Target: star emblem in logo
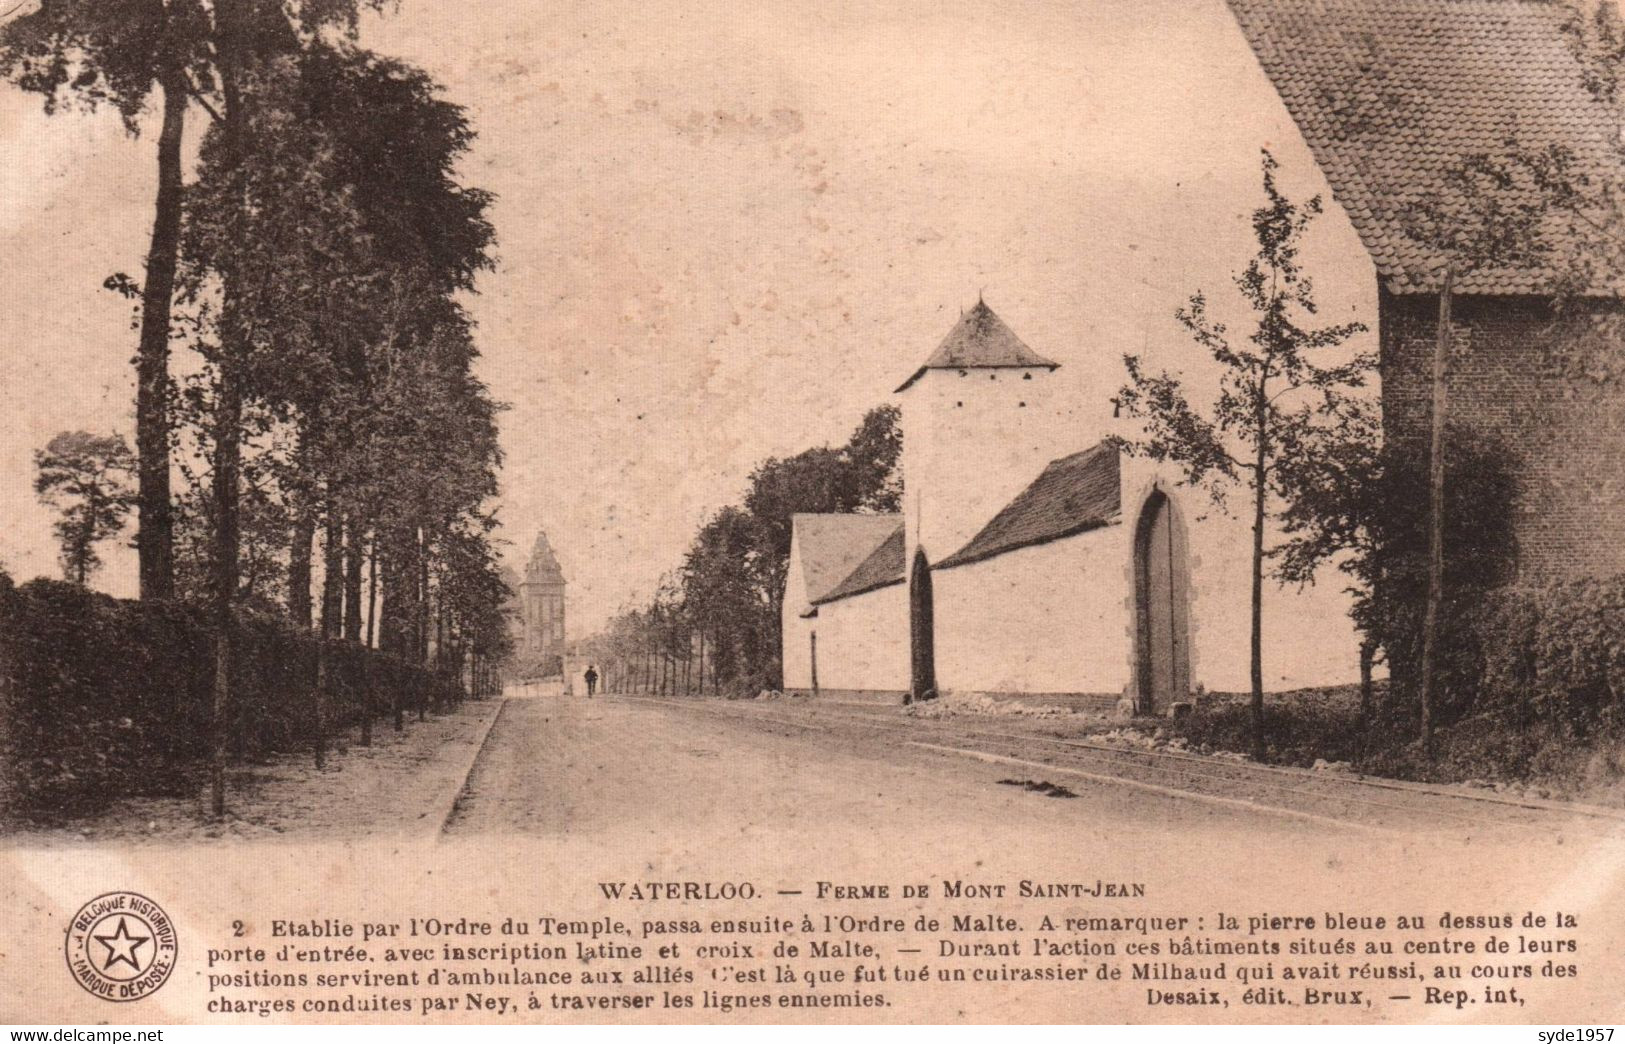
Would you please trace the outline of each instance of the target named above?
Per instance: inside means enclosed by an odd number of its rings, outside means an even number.
[[[151,936],[132,935],[129,930],[126,918],[119,917],[116,928],[111,935],[98,935],[92,936],[107,949],[107,954],[102,966],[104,971],[111,970],[115,964],[122,962],[126,963],[137,972],[141,971],[135,950],[151,941]]]
[[[162,987],[175,968],[179,952],[175,923],[158,904],[138,893],[125,890],[102,893],[83,905],[68,923],[64,936],[64,955],[68,971],[78,985],[96,998],[116,1004],[142,1000]]]

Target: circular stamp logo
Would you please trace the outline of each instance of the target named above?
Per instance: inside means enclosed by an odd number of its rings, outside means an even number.
[[[178,950],[174,923],[159,905],[136,892],[120,891],[99,896],[84,905],[70,922],[64,944],[69,970],[82,989],[111,1002],[130,1002],[151,995],[163,985],[175,966]]]

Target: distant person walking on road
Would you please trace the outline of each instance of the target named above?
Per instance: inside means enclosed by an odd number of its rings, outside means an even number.
[[[598,674],[594,666],[589,665],[584,674],[584,679],[586,684],[588,699],[594,695],[598,678]]]

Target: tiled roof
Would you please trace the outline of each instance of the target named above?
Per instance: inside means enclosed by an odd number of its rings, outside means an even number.
[[[1103,442],[1087,450],[1053,461],[1031,484],[992,519],[967,545],[936,565],[934,569],[946,569],[983,560],[1014,550],[1059,539],[1106,525],[1120,514],[1121,503],[1119,450],[1113,443]]]
[[[1583,86],[1581,69],[1560,26],[1567,7],[1542,0],[1228,0],[1244,34],[1301,131],[1389,289],[1397,293],[1437,290],[1442,262],[1405,235],[1404,215],[1418,200],[1441,195],[1447,186],[1441,175],[1469,155],[1501,152],[1510,133],[1526,148],[1560,143],[1575,151],[1579,163],[1616,166],[1609,147],[1619,134],[1618,119]],[[1551,275],[1537,267],[1477,270],[1458,276],[1457,289],[1470,293],[1538,293],[1551,287]]]
[[[814,600],[815,604],[823,604],[903,582],[905,567],[905,538],[903,525],[899,522],[894,531],[858,567],[830,592]]]
[[[1055,369],[1058,365],[1033,351],[980,299],[976,306],[964,314],[930,357],[897,391],[902,392],[929,369],[1006,368],[1038,368]]]
[[[846,578],[903,524],[898,514],[796,514],[791,521],[802,569],[806,597],[809,603],[816,603]]]

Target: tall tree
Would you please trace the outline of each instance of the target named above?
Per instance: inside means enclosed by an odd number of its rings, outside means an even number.
[[[35,454],[36,474],[35,489],[41,500],[59,511],[61,517],[55,524],[65,578],[83,586],[100,563],[95,545],[122,532],[132,503],[131,475],[135,468],[135,461],[122,435],[98,436],[84,431],[62,432]]]
[[[207,96],[223,83],[220,59],[230,60],[231,47],[222,47],[221,26],[231,22],[240,5],[259,4],[270,14],[270,0],[41,0],[36,7],[0,26],[0,72],[23,89],[43,95],[48,112],[73,99],[91,107],[108,104],[118,111],[130,133],[138,133],[141,115],[156,92],[162,117],[157,138],[157,183],[153,223],[140,291],[142,301],[137,356],[137,445],[140,492],[137,541],[142,598],[168,598],[174,593],[174,556],[170,482],[169,342],[183,219],[183,147],[190,102],[195,98],[217,117],[219,98],[212,105]],[[312,35],[334,26],[353,33],[361,9],[386,7],[395,0],[294,0],[284,12],[301,31]],[[260,32],[270,21],[240,17],[244,33]]]
[[[166,598],[173,594],[173,548],[170,483],[168,375],[170,321],[182,220],[183,139],[193,80],[204,71],[207,15],[200,0],[43,0],[37,8],[0,27],[0,71],[23,89],[44,95],[48,112],[72,96],[90,106],[109,104],[119,112],[129,133],[138,133],[141,114],[155,90],[161,97],[161,123],[157,141],[157,187],[154,216],[141,292],[136,413],[140,492],[137,540],[141,597]]]
[[[743,505],[754,518],[762,541],[758,563],[764,599],[776,627],[788,565],[793,515],[797,513],[848,513],[860,511],[896,511],[901,494],[898,472],[902,441],[898,408],[889,405],[871,409],[846,443],[838,448],[818,447],[785,459],[771,458],[755,467]]]
[[[341,251],[347,241],[341,221],[327,219],[345,209],[345,200],[309,165],[322,129],[299,117],[297,55],[323,27],[338,21],[353,27],[358,4],[329,0],[289,5],[277,0],[215,0],[209,34],[217,97],[216,120],[202,142],[198,185],[188,202],[189,297],[211,312],[213,337],[208,358],[214,377],[210,483],[215,536],[212,559],[216,644],[213,806],[217,815],[224,813],[225,730],[230,710],[234,611],[239,577],[241,472],[244,410],[260,398],[280,399],[270,378],[282,374],[275,365],[283,355],[308,356],[318,332],[303,301],[320,282],[309,262],[325,244]]]
[[[1266,149],[1261,162],[1266,203],[1251,214],[1258,251],[1234,282],[1256,319],[1244,343],[1233,339],[1225,325],[1210,318],[1205,297],[1199,292],[1175,314],[1182,325],[1222,368],[1217,397],[1206,412],[1194,405],[1179,377],[1146,371],[1137,355],[1124,356],[1129,379],[1118,394],[1117,403],[1144,424],[1144,436],[1128,448],[1179,466],[1189,484],[1206,487],[1220,501],[1229,485],[1240,484],[1250,497],[1252,536],[1250,658],[1253,753],[1261,757],[1264,749],[1263,706],[1262,615],[1267,526],[1273,499],[1291,493],[1282,483],[1279,465],[1283,457],[1312,444],[1311,431],[1343,409],[1349,391],[1362,385],[1375,360],[1363,354],[1333,365],[1320,364],[1365,327],[1360,323],[1307,326],[1317,312],[1312,282],[1298,261],[1302,236],[1322,208],[1318,195],[1300,206],[1281,193],[1276,180],[1277,162]]]

